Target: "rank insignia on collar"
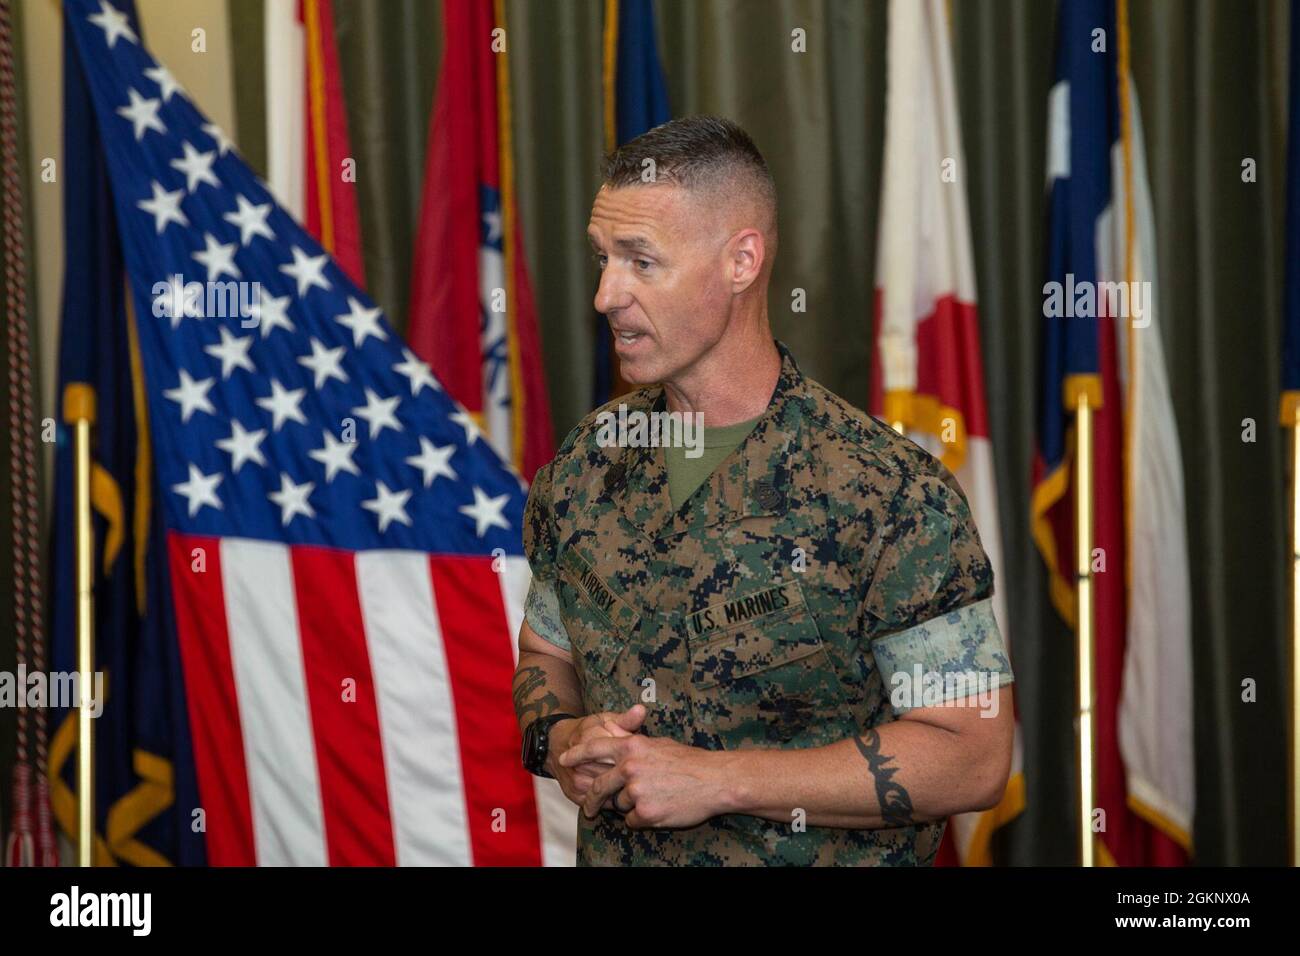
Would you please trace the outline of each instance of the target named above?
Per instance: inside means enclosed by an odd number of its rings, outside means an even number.
[[[763,508],[774,510],[778,508],[782,502],[782,496],[769,479],[761,479],[755,485],[754,490],[755,498]]]
[[[620,461],[610,467],[607,471],[604,478],[604,488],[607,493],[611,493],[617,490],[623,485],[626,474],[626,466],[624,462]]]

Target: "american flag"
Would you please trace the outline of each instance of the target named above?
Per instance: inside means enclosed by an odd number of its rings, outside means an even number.
[[[472,417],[445,395],[432,372],[409,351],[371,300],[285,211],[237,154],[224,132],[201,115],[168,71],[146,52],[127,15],[107,0],[66,0],[65,13],[88,77],[108,162],[130,283],[152,434],[156,493],[162,496],[171,586],[209,859],[212,864],[572,864],[576,813],[551,781],[535,781],[522,770],[510,686],[529,572],[520,545],[525,486],[494,452]]]

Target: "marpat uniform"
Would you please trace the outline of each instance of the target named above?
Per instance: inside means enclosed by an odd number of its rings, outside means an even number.
[[[783,365],[771,403],[752,431],[676,511],[671,506],[662,449],[650,447],[602,447],[595,411],[569,433],[555,459],[536,474],[527,505],[523,538],[535,581],[527,603],[528,621],[542,637],[570,648],[588,713],[648,706],[642,732],[709,749],[817,747],[852,737],[934,700],[894,695],[917,675],[981,674],[995,688],[1014,679],[991,607],[992,573],[963,495],[952,475],[934,457],[801,374],[786,346],[778,343]],[[721,815],[690,829],[630,829],[616,811],[604,810],[593,821],[578,813],[578,863],[593,865],[932,865],[945,823],[941,821],[878,830],[798,826],[794,807],[787,824],[745,815]],[[664,389],[653,386],[616,399],[633,411],[664,411]]]

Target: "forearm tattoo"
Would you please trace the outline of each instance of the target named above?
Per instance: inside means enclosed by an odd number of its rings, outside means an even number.
[[[892,756],[882,753],[880,735],[873,730],[869,730],[861,737],[855,737],[854,741],[867,764],[875,782],[876,792],[884,823],[891,827],[908,825],[914,822],[912,800],[907,790],[892,778],[899,768],[886,766],[893,760]]]
[[[513,698],[516,714],[522,726],[526,726],[534,720],[547,715],[557,710],[559,705],[558,699],[554,693],[545,690],[547,677],[543,668],[538,666],[529,666],[520,669],[515,679]],[[546,691],[539,695],[538,690]]]

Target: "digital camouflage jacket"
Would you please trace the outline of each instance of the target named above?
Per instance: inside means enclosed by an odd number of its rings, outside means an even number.
[[[787,348],[779,342],[783,365],[769,408],[751,433],[677,511],[671,508],[662,450],[648,447],[602,447],[595,411],[568,434],[554,460],[536,474],[526,508],[524,538],[536,591],[552,591],[560,625],[533,611],[541,605],[530,594],[528,620],[542,636],[570,647],[587,711],[621,711],[641,701],[649,710],[642,732],[709,749],[817,747],[896,719],[913,702],[893,692],[914,675],[984,674],[996,687],[1012,682],[1011,670],[991,608],[992,572],[963,494],[951,473],[922,449],[802,375]],[[931,865],[944,829],[941,821],[879,830],[797,826],[795,807],[789,824],[743,815],[721,815],[690,829],[631,830],[613,810],[590,821],[578,813],[579,864],[739,865],[748,864]],[[619,398],[632,411],[664,411],[664,390],[653,386]]]

